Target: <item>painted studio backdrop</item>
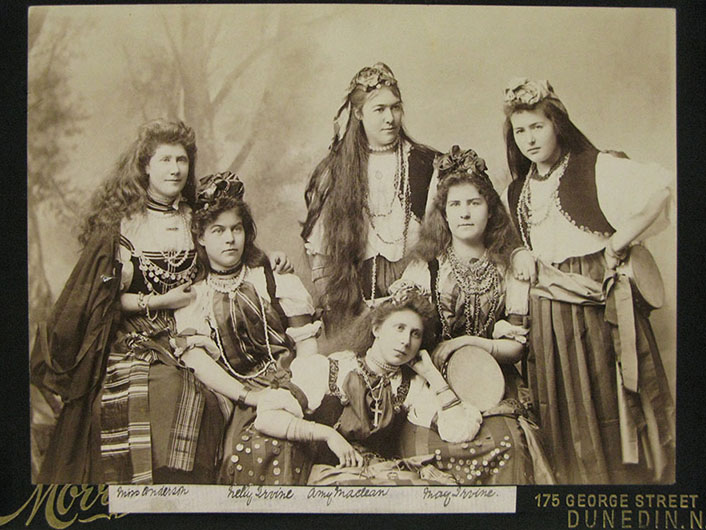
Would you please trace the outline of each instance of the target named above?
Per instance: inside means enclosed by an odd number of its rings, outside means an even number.
[[[378,6],[248,6],[196,6],[112,6],[32,7],[29,15],[28,112],[28,210],[30,331],[47,314],[75,263],[78,253],[77,228],[89,197],[134,136],[138,125],[155,117],[181,118],[196,130],[198,150],[196,176],[223,170],[235,171],[246,184],[246,199],[253,207],[260,243],[265,249],[286,251],[305,283],[310,280],[299,232],[305,213],[303,191],[310,172],[326,153],[332,137],[332,119],[354,72],[379,60],[389,65],[397,76],[404,104],[406,127],[414,139],[445,152],[454,144],[475,150],[486,160],[491,178],[500,192],[509,182],[502,132],[503,88],[512,77],[548,78],[575,122],[599,149],[622,150],[635,160],[660,164],[676,175],[675,11],[665,9]],[[674,394],[676,353],[676,214],[672,205],[672,226],[647,242],[662,271],[668,300],[651,318]],[[51,410],[36,390],[32,388],[33,472],[53,421]]]

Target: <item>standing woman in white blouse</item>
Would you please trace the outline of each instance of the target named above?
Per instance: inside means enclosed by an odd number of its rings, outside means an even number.
[[[599,151],[569,119],[568,113],[548,82],[517,79],[505,91],[505,136],[508,162],[513,179],[503,197],[524,242],[512,255],[515,278],[530,281],[531,344],[528,361],[529,381],[558,483],[629,483],[668,482],[674,478],[674,409],[656,342],[648,318],[649,311],[632,301],[615,270],[629,255],[631,244],[665,226],[665,212],[670,194],[668,175],[657,167],[635,163],[619,153]]]
[[[347,317],[360,313],[364,307],[364,301],[370,305],[377,299],[387,296],[389,287],[404,271],[404,259],[417,239],[426,204],[436,151],[412,141],[402,126],[403,109],[401,96],[397,81],[389,67],[381,62],[359,71],[352,79],[342,105],[334,119],[335,134],[328,154],[314,170],[306,189],[307,217],[301,233],[312,269],[312,279],[320,296],[320,305],[324,307],[328,332],[346,321]]]

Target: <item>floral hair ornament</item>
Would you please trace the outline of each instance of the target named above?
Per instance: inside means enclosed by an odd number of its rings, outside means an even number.
[[[359,86],[368,92],[385,87],[397,86],[397,81],[391,69],[385,63],[379,62],[372,66],[362,68],[352,79],[347,90],[344,100],[333,120],[334,124],[334,135],[331,147],[336,146],[341,139],[347,128],[350,117],[351,107],[350,96]]]
[[[505,89],[504,102],[505,113],[509,114],[519,108],[527,108],[532,107],[544,99],[551,99],[563,112],[568,114],[563,104],[556,94],[551,84],[546,80],[531,80],[527,78],[513,78]]]
[[[199,179],[199,189],[196,199],[196,209],[201,210],[208,210],[209,206],[215,203],[220,197],[232,197],[238,200],[242,200],[244,193],[244,185],[234,173],[227,171],[208,175]]]
[[[436,157],[434,161],[434,169],[437,171],[439,183],[447,176],[453,173],[466,173],[487,179],[489,178],[486,172],[487,168],[485,161],[472,149],[465,150],[461,150],[458,145],[454,145],[449,152]]]
[[[385,302],[396,307],[402,306],[411,300],[422,299],[427,302],[429,302],[429,295],[430,293],[417,283],[407,279],[398,279],[389,286],[388,291],[390,294]]]

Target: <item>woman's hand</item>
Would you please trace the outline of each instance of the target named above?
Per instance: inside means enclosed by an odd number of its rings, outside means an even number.
[[[418,374],[426,379],[428,379],[427,375],[431,372],[435,372],[437,371],[428,352],[425,350],[420,350],[418,356],[413,359],[408,365]]]
[[[279,274],[293,273],[294,269],[287,256],[283,251],[275,251],[268,254],[269,261],[273,271]]]
[[[198,334],[187,337],[187,342],[189,346],[194,347],[201,348],[207,352],[211,357],[216,358],[220,356],[221,352],[214,340],[207,336]]]
[[[612,239],[609,239],[607,243],[603,253],[606,264],[607,269],[611,270],[615,270],[622,261],[623,261],[627,254],[627,250],[623,249],[619,252],[614,250],[613,246]]]
[[[492,339],[497,339],[506,338],[514,340],[524,345],[527,341],[527,336],[530,330],[524,326],[514,325],[503,319],[497,321],[494,326],[492,334]]]
[[[512,270],[514,278],[520,281],[528,281],[533,285],[537,279],[536,263],[532,253],[526,249],[521,249],[516,251],[515,251],[512,257]]]
[[[336,455],[339,460],[339,464],[335,467],[361,467],[364,462],[363,456],[339,433],[332,428],[326,439],[326,442],[330,450]]]
[[[178,309],[186,306],[194,300],[196,296],[196,292],[192,291],[190,282],[173,288],[164,294],[155,296],[153,301],[159,304],[156,308],[163,309]]]
[[[434,350],[431,356],[434,366],[441,370],[453,353],[462,347],[467,346],[477,345],[477,337],[466,335],[458,337],[441,342]]]

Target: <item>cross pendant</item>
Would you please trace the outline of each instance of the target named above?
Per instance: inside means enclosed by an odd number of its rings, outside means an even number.
[[[383,410],[380,406],[380,404],[378,401],[374,401],[374,404],[372,410],[374,414],[373,423],[373,427],[378,427],[381,415],[382,415]]]

